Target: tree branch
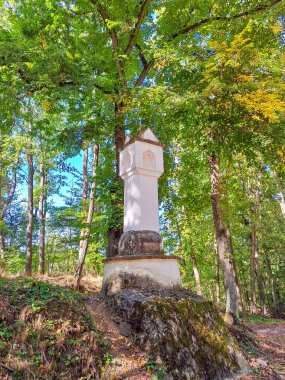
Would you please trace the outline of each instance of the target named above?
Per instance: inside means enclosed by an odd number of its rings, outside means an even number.
[[[256,7],[250,10],[238,13],[234,15],[228,16],[222,16],[210,17],[203,19],[196,23],[185,27],[181,29],[169,37],[167,40],[170,41],[189,32],[199,28],[200,26],[216,21],[229,21],[240,18],[245,17],[246,17],[257,12],[263,11],[272,7],[283,1],[284,0],[272,0],[270,4],[269,5],[263,4],[264,5],[259,5]]]
[[[147,65],[147,61],[142,51],[142,47],[141,49],[140,45],[136,44],[136,46],[139,51],[139,57],[144,67],[145,66]]]
[[[98,0],[91,0],[92,3],[97,6],[98,11],[102,18],[109,32],[112,42],[118,73],[122,88],[126,91],[127,87],[127,84],[125,76],[124,68],[124,64],[122,58],[118,57],[119,48],[117,32],[113,29],[115,28],[108,28],[107,21],[108,20],[110,19],[106,10],[100,3],[98,5]]]
[[[151,2],[151,0],[144,0],[142,3],[140,10],[138,14],[137,19],[132,32],[130,38],[129,42],[124,52],[124,54],[128,56],[131,52],[136,43],[138,34],[140,30],[141,25],[143,21],[148,8]]]
[[[144,80],[148,74],[154,63],[154,60],[149,61],[145,66],[144,64],[144,67],[135,85],[135,87],[141,86]]]
[[[4,205],[3,209],[1,213],[1,217],[5,217],[7,211],[13,199],[15,192],[17,180],[17,171],[19,158],[17,158],[15,162],[15,165],[13,171],[13,176],[11,185],[7,199],[4,203]]]
[[[101,4],[98,4],[97,7],[98,11],[102,18],[105,24],[106,25],[112,40],[113,49],[118,50],[118,39],[116,31],[115,32],[114,28],[108,28],[107,24],[107,20],[109,20],[110,19],[106,10]],[[97,5],[97,1],[96,0],[92,0],[93,4]]]

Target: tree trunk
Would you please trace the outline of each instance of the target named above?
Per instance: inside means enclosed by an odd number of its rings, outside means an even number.
[[[88,195],[88,146],[89,148],[88,143],[85,142],[83,145],[83,194],[82,192],[83,209],[86,210],[87,208],[85,204],[84,206],[84,202],[86,202]]]
[[[26,257],[25,272],[26,276],[31,276],[32,272],[32,264],[33,234],[33,184],[34,174],[33,159],[33,155],[29,152],[26,154],[28,166],[28,208],[27,206],[28,219],[26,235]],[[29,128],[29,132],[31,132],[32,125],[30,124]]]
[[[209,161],[211,178],[212,200],[213,217],[216,237],[217,247],[219,254],[222,269],[224,286],[226,295],[226,307],[225,320],[231,324],[238,324],[238,311],[237,288],[232,259],[233,255],[231,244],[224,223],[221,207],[220,170],[216,154],[214,152],[209,156]]]
[[[193,244],[191,248],[190,246],[190,254],[191,260],[193,267],[194,276],[196,284],[196,290],[198,295],[202,295],[203,292],[202,291],[200,276],[199,270],[198,270],[196,257],[193,248]]]
[[[121,151],[124,147],[125,135],[124,137],[123,116],[123,103],[121,102],[115,105],[115,113],[116,125],[114,137],[116,161],[115,186],[111,189],[112,197],[112,213],[109,224],[108,235],[108,244],[106,252],[106,256],[109,258],[112,257],[120,255],[118,251],[119,240],[123,232],[122,223],[123,225],[123,209],[124,205],[123,198],[123,182],[119,175],[119,156]]]
[[[238,276],[235,259],[234,254],[234,252],[232,240],[230,231],[230,227],[231,226],[227,225],[226,230],[228,241],[229,239],[232,255],[232,260],[234,273],[236,284],[237,296],[239,308],[240,313],[243,309],[243,304],[240,289]]]
[[[269,255],[265,250],[265,256],[264,254],[266,269],[267,267],[267,273],[268,275],[271,288],[272,299],[273,301],[275,311],[279,317],[280,315],[280,306],[277,289],[276,288],[276,282],[272,272],[271,262],[270,259]]]
[[[190,253],[190,257],[193,269],[194,276],[196,285],[196,290],[198,295],[202,295],[203,291],[202,290],[200,275],[200,273],[197,264],[196,256],[194,248],[194,246],[191,234],[191,228],[189,220],[184,205],[182,207],[181,213],[183,216],[182,222],[182,226],[186,227],[186,229],[182,229],[185,241],[185,246],[186,244],[185,250]],[[180,246],[182,248],[182,244],[181,233],[179,225],[176,219],[176,223],[178,234]]]
[[[4,188],[4,181],[2,175],[0,175],[0,259],[4,260],[5,256],[5,239],[4,228],[5,224],[4,219],[6,214],[13,199],[15,192],[17,180],[17,175],[18,159],[17,157],[13,170],[13,175],[10,183],[7,177],[5,183],[5,191]],[[6,189],[8,193],[8,197],[4,197],[3,193],[5,192]],[[1,154],[1,150],[0,148],[0,152]]]
[[[92,183],[90,191],[88,213],[85,227],[83,228],[81,236],[82,238],[80,242],[79,256],[78,265],[75,275],[75,279],[74,284],[75,288],[79,290],[80,286],[80,282],[85,259],[87,253],[88,245],[88,241],[90,234],[90,230],[93,219],[94,208],[95,202],[95,198],[96,182],[95,180],[98,163],[99,149],[99,144],[94,144],[93,149],[93,154],[92,177]]]
[[[251,305],[250,309],[252,314],[256,314],[257,313],[256,294],[255,273],[255,263],[257,251],[256,227],[255,222],[252,227],[251,238],[251,248],[250,269],[250,279],[251,301]]]
[[[83,147],[83,181],[82,202],[83,220],[83,224],[86,218],[87,209],[88,209],[87,203],[88,191],[88,150],[89,146],[88,143],[84,142]],[[82,251],[82,245],[84,241],[84,230],[82,227],[80,234],[80,240],[79,247],[78,258],[79,260],[81,249]]]
[[[219,259],[219,255],[217,247],[217,245],[215,242],[215,279],[216,297],[216,302],[219,307],[220,304],[220,274]]]
[[[40,171],[40,185],[39,208],[39,260],[39,264],[38,271],[40,274],[44,274],[45,268],[45,230],[46,208],[46,174],[45,172],[43,163],[41,163],[39,167]]]
[[[248,289],[248,285],[246,281],[245,274],[244,272],[244,274],[241,278],[242,282],[242,288],[244,296],[244,300],[245,306],[247,309],[250,309],[250,298]]]
[[[3,260],[4,260],[5,256],[5,250],[4,235],[3,224],[4,226],[4,221],[1,217],[0,222],[0,259]]]
[[[282,191],[281,190],[278,194],[278,200],[281,210],[283,216],[285,219],[285,201],[284,196]]]
[[[262,316],[267,314],[266,303],[266,299],[265,295],[264,286],[262,278],[260,271],[259,258],[258,260],[255,267],[255,273],[257,280],[259,294],[260,302],[260,306]]]
[[[252,216],[251,245],[250,275],[251,281],[251,313],[256,313],[257,311],[256,293],[255,278],[257,281],[261,311],[262,315],[266,314],[266,302],[263,282],[261,276],[260,269],[259,254],[257,232],[257,222],[260,217],[259,213],[261,198],[260,200],[261,186],[261,177],[260,174],[255,191],[250,185],[249,187],[250,193],[250,197],[252,202],[251,211]]]

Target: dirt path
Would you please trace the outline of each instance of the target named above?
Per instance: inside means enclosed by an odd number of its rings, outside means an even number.
[[[147,357],[144,352],[139,351],[137,347],[132,344],[129,339],[121,335],[118,325],[112,320],[108,309],[99,293],[93,293],[93,294],[85,298],[87,308],[91,313],[98,330],[105,341],[109,343],[110,347],[104,374],[101,380],[150,380],[154,376],[152,372],[146,370],[145,365],[147,361]]]
[[[285,322],[280,322],[282,323],[273,325],[267,324],[262,324],[244,323],[247,329],[247,334],[252,343],[248,343],[242,344],[242,346],[246,352],[252,370],[251,374],[247,375],[242,379],[251,380],[285,380]]]

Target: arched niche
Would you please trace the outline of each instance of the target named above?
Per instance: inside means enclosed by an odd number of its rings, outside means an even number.
[[[153,152],[149,149],[143,153],[143,167],[151,169],[155,169],[156,167],[156,158]]]

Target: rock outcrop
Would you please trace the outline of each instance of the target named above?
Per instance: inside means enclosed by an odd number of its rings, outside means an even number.
[[[238,345],[226,326],[222,318],[213,304],[187,290],[169,290],[153,291],[125,289],[108,297],[108,304],[114,319],[120,326],[122,334],[131,336],[138,345],[142,346],[153,360],[164,368],[166,375],[165,379],[182,380],[186,379],[205,380],[214,380],[231,378],[247,371],[247,364],[240,351]]]

